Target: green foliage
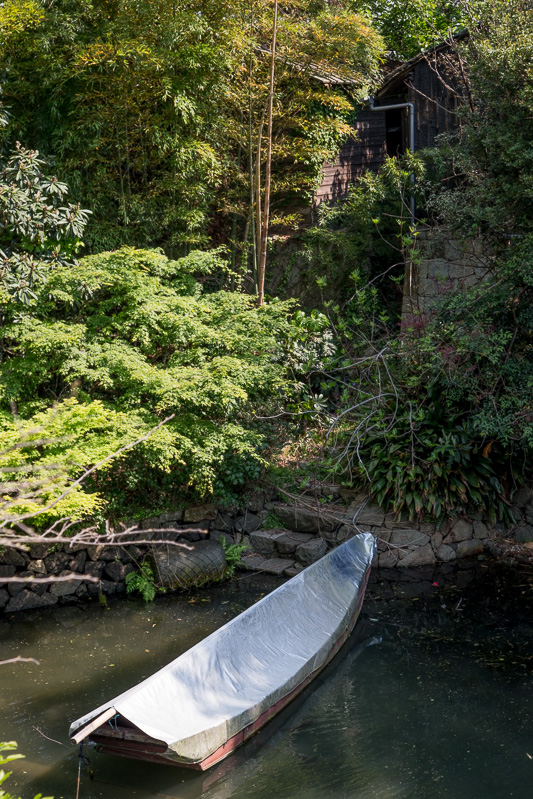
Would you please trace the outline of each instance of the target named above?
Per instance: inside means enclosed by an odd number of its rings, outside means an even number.
[[[496,411],[492,433],[496,432],[499,399],[497,392],[489,398],[487,384],[478,385],[479,394],[469,397],[460,390],[462,374],[472,390],[473,384],[467,368],[457,360],[457,372],[444,371],[439,356],[437,329],[426,318],[419,327],[403,332],[399,338],[385,328],[370,344],[362,329],[344,327],[345,347],[324,372],[341,396],[330,395],[327,427],[322,426],[326,446],[321,458],[322,464],[337,481],[363,488],[385,509],[410,519],[443,519],[465,513],[484,513],[495,519],[511,520],[507,498],[512,474],[516,480],[527,462],[528,445],[513,446],[501,435],[488,436],[480,421],[486,420],[480,400],[490,403]]]
[[[443,136],[442,146],[430,156],[436,179],[431,205],[443,221],[469,235],[484,235],[502,244],[509,234],[532,231],[533,207],[533,135],[530,122],[533,111],[533,17],[529,0],[485,0],[470,5],[468,24],[470,35],[468,40],[457,47],[464,62],[468,65],[468,83],[464,86],[463,73],[458,70],[457,83],[462,99],[458,106],[461,128],[454,134]]]
[[[533,447],[533,340],[533,235],[528,235],[510,245],[506,254],[495,262],[492,276],[480,285],[461,292],[445,295],[437,312],[417,331],[411,330],[408,334],[411,340],[417,339],[418,360],[425,362],[430,379],[442,389],[450,406],[463,409],[474,434],[486,441],[499,445],[516,464],[517,473],[525,469]]]
[[[9,742],[0,742],[0,766],[3,766],[16,760],[25,758],[25,756],[21,754],[3,754],[7,752],[12,752],[17,749],[17,743],[13,741]],[[18,798],[6,791],[1,787],[11,775],[11,771],[7,772],[0,768],[0,799],[16,799]],[[53,797],[43,797],[41,792],[34,797],[34,799],[53,799]]]
[[[467,18],[465,4],[456,0],[398,0],[356,0],[354,5],[369,13],[377,29],[381,34],[391,55],[396,59],[405,60],[417,55],[421,51],[440,43],[442,39],[446,39],[450,33],[464,26]]]
[[[66,202],[67,186],[55,177],[51,177],[42,172],[46,164],[37,152],[26,150],[17,142],[16,150],[0,168],[0,314],[2,302],[9,298],[27,304],[36,297],[33,287],[36,282],[44,282],[49,269],[68,266],[79,246],[82,234],[88,218],[88,212],[75,205]]]
[[[387,158],[378,173],[367,171],[350,189],[346,200],[330,206],[323,204],[319,211],[319,224],[302,235],[302,252],[308,266],[310,280],[317,282],[324,296],[336,298],[348,303],[352,310],[364,306],[376,316],[377,281],[382,274],[385,279],[378,283],[381,297],[394,304],[399,296],[394,281],[402,276],[405,262],[413,258],[414,250],[410,199],[413,192],[412,175],[416,177],[415,196],[418,201],[423,199],[422,186],[425,180],[425,164],[419,156],[408,153],[400,158]],[[372,314],[364,313],[365,325]]]
[[[5,435],[14,437],[19,429],[37,428],[58,441],[9,457],[61,463],[71,478],[80,475],[80,470],[146,434],[169,415],[174,417],[133,451],[128,451],[90,477],[75,499],[104,512],[99,500],[105,495],[108,513],[152,507],[189,491],[230,499],[247,481],[259,475],[265,438],[252,424],[257,408],[277,407],[294,388],[307,347],[313,347],[318,333],[293,316],[293,304],[274,301],[258,310],[252,297],[229,291],[204,292],[192,273],[201,263],[204,273],[216,268],[221,254],[193,254],[173,262],[159,252],[127,249],[83,258],[76,266],[55,269],[28,308],[14,309],[0,339],[0,398]],[[14,407],[20,418],[12,417]]]
[[[528,473],[533,453],[533,411],[531,403],[533,385],[532,330],[533,240],[531,220],[533,216],[533,139],[529,122],[533,111],[532,91],[533,22],[529,0],[487,0],[469,5],[469,39],[458,47],[469,78],[459,110],[461,126],[458,132],[444,137],[440,149],[426,153],[427,173],[433,182],[429,187],[429,206],[457,237],[478,238],[477,247],[483,247],[491,272],[482,284],[458,291],[442,290],[440,301],[427,318],[419,315],[403,321],[403,353],[405,369],[410,375],[411,392],[423,382],[433,388],[429,395],[441,395],[447,419],[459,418],[472,444],[499,461],[499,477],[505,480],[507,492]]]
[[[71,398],[35,414],[28,419],[14,418],[10,412],[0,409],[0,468],[2,473],[0,507],[0,519],[5,520],[15,515],[38,515],[38,527],[58,517],[69,517],[74,521],[99,512],[102,507],[102,499],[93,491],[87,492],[79,485],[74,487],[71,482],[85,469],[109,456],[121,446],[132,442],[126,416],[105,407],[99,400],[83,404]]]
[[[241,563],[243,553],[250,548],[246,545],[240,544],[229,544],[223,536],[220,540],[220,542],[223,548],[226,561],[225,577],[230,578],[234,575],[237,566]]]
[[[323,372],[323,386],[334,421],[331,427],[336,435],[330,465],[338,478],[367,486],[378,502],[402,515],[439,518],[460,513],[481,511],[509,520],[508,496],[531,468],[533,452],[533,374],[532,335],[533,239],[529,235],[509,245],[506,253],[493,261],[493,274],[472,289],[444,290],[430,313],[402,317],[400,335],[383,315],[377,320],[371,303],[366,304],[368,287],[357,292],[351,304],[331,311],[342,345]]]
[[[152,602],[158,590],[159,590],[156,584],[153,570],[149,563],[143,562],[137,571],[131,572],[125,577],[126,589],[128,594],[136,592],[140,594],[145,602]]]
[[[310,370],[308,395],[290,409],[309,413],[324,444],[317,472],[328,467],[338,480],[370,489],[374,498],[400,515],[437,518],[480,511],[508,519],[508,496],[531,469],[533,436],[532,278],[533,272],[532,203],[531,74],[533,30],[530,3],[523,0],[491,0],[458,5],[469,18],[470,39],[456,44],[464,67],[455,74],[461,126],[457,133],[442,137],[441,148],[387,161],[378,174],[366,174],[350,192],[347,202],[324,210],[318,225],[303,237],[310,270],[326,300],[325,309],[336,335],[335,347],[316,369]],[[474,288],[440,286],[439,299],[429,313],[400,317],[401,283],[423,256],[410,220],[411,174],[415,174],[417,208],[429,210],[433,220],[444,220],[457,238],[483,234],[492,244],[490,277]],[[419,15],[419,4],[379,4],[384,15]],[[430,15],[436,4],[428,4],[424,14]]]
[[[420,157],[404,159],[389,159],[377,175],[366,175],[351,192],[346,204],[326,210],[319,226],[308,235],[308,253],[318,272],[323,263],[329,289],[335,266],[353,270],[340,304],[327,303],[327,311],[337,335],[337,348],[315,373],[313,396],[320,391],[322,416],[315,417],[326,432],[329,428],[328,455],[322,455],[322,465],[334,470],[337,479],[366,486],[377,500],[400,515],[437,518],[480,510],[508,518],[506,496],[531,463],[533,374],[531,363],[533,243],[529,236],[507,244],[505,252],[493,261],[494,276],[472,290],[445,291],[431,313],[403,317],[398,337],[399,289],[407,265],[421,260],[408,212],[411,172],[416,173],[419,204],[423,205],[428,177]],[[292,407],[304,411],[302,403]]]
[[[262,529],[275,529],[284,527],[276,513],[274,511],[270,510],[261,525]]]
[[[250,194],[248,151],[254,153],[263,126],[269,67],[266,53],[272,32],[273,0],[235,1],[201,0],[192,5],[184,0],[169,3],[164,0],[118,0],[111,5],[84,1],[74,4],[65,0],[44,4],[29,0],[11,0],[0,7],[2,97],[10,109],[11,123],[4,137],[13,144],[17,138],[57,158],[59,173],[67,180],[76,199],[88,204],[95,217],[85,240],[93,252],[126,245],[164,246],[167,253],[180,254],[213,240],[236,240],[244,253]],[[278,59],[274,116],[275,203],[279,215],[288,198],[310,193],[325,158],[332,155],[349,132],[350,101],[341,91],[310,78],[313,69],[339,73],[356,82],[353,90],[359,95],[377,76],[382,42],[365,17],[351,10],[349,2],[304,1],[279,3]],[[261,148],[262,174],[267,137],[263,134]],[[237,224],[232,235],[230,218]]]
[[[359,452],[361,474],[373,497],[385,510],[393,510],[398,517],[404,515],[409,519],[429,517],[438,520],[468,512],[486,512],[495,520],[509,518],[508,508],[503,498],[504,490],[498,476],[501,464],[488,453],[480,441],[473,440],[466,429],[458,423],[451,427],[453,419],[435,415],[436,402],[432,401],[414,412],[398,414],[389,425],[368,435]]]

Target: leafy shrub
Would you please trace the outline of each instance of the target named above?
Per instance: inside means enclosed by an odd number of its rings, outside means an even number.
[[[317,374],[325,403],[319,424],[329,449],[323,460],[343,481],[363,483],[379,501],[401,514],[438,516],[484,510],[505,518],[508,514],[506,501],[516,486],[530,475],[533,458],[533,331],[532,142],[532,5],[526,0],[486,0],[461,6],[468,19],[469,38],[456,43],[462,59],[457,75],[459,130],[441,137],[440,147],[412,157],[388,160],[377,175],[367,174],[351,191],[346,204],[324,210],[321,223],[307,235],[308,253],[317,274],[324,263],[328,279],[322,281],[325,291],[336,269],[351,278],[340,283],[350,293],[337,293],[343,302],[327,308],[339,340],[336,354]],[[400,318],[401,280],[417,253],[406,207],[410,172],[416,173],[417,208],[428,208],[434,221],[444,222],[455,238],[482,236],[491,244],[490,275],[479,286],[443,289],[439,301],[426,313]]]
[[[71,449],[70,476],[78,474],[80,466],[96,462],[99,457],[141,437],[166,417],[174,418],[132,452],[125,452],[105,470],[101,470],[86,484],[86,490],[106,497],[108,512],[117,513],[164,506],[170,497],[192,491],[202,496],[214,492],[227,499],[262,468],[263,432],[253,428],[253,413],[259,408],[277,407],[298,383],[297,375],[289,373],[288,364],[299,370],[318,334],[293,315],[294,303],[273,301],[259,310],[253,298],[236,292],[220,291],[204,293],[194,273],[200,268],[206,273],[217,266],[220,253],[191,255],[171,262],[161,252],[128,249],[82,258],[76,266],[55,269],[27,308],[13,304],[0,343],[0,403],[4,428],[13,432],[18,425],[52,425],[56,437],[70,437],[70,444],[38,449],[38,458],[66,457]],[[55,401],[65,413],[55,415],[49,408]],[[13,408],[22,422],[13,421]]]
[[[302,254],[307,264],[310,281],[316,282],[326,297],[342,301],[343,312],[337,320],[340,324],[358,321],[359,313],[351,314],[362,303],[377,316],[383,308],[383,298],[397,310],[399,296],[394,282],[403,277],[404,262],[413,255],[413,237],[410,199],[413,192],[412,175],[416,176],[415,193],[419,206],[424,200],[425,163],[420,156],[408,153],[398,158],[387,158],[377,173],[366,171],[350,189],[346,199],[335,204],[321,204],[319,211],[319,223],[304,233],[302,240]]]
[[[410,519],[429,517],[438,520],[463,513],[484,511],[495,520],[509,517],[509,512],[503,497],[504,489],[498,477],[498,465],[481,441],[472,440],[466,429],[459,424],[447,430],[448,419],[431,417],[429,410],[422,410],[414,415],[400,415],[385,431],[368,436],[360,450],[361,465],[360,472],[372,495],[385,510],[393,510],[399,518],[404,514]]]
[[[444,222],[469,235],[482,234],[504,245],[511,233],[523,234],[532,230],[533,200],[531,185],[533,174],[533,139],[530,121],[533,111],[533,96],[531,90],[533,75],[533,19],[530,0],[485,0],[477,3],[462,3],[467,14],[468,40],[458,45],[466,71],[458,71],[456,85],[461,86],[468,75],[465,94],[457,109],[461,125],[457,132],[442,137],[442,145],[430,155],[437,170],[437,179],[433,187],[433,206]]]
[[[125,580],[127,593],[130,594],[136,592],[140,594],[145,602],[149,602],[153,601],[158,590],[159,590],[155,583],[154,573],[152,568],[148,562],[141,564],[138,570],[127,574]]]
[[[80,240],[90,212],[66,201],[68,187],[55,177],[44,174],[47,165],[38,152],[24,149],[18,142],[17,147],[0,169],[0,314],[2,302],[10,298],[26,304],[35,297],[34,284],[45,281],[48,271],[55,267],[69,265],[80,245]]]
[[[102,499],[94,490],[88,492],[80,485],[72,485],[74,477],[78,477],[84,470],[113,454],[122,446],[132,443],[132,430],[127,415],[116,412],[98,400],[82,404],[71,398],[37,413],[29,419],[21,419],[4,410],[0,411],[0,467],[2,475],[0,506],[0,518],[5,518],[12,514],[38,514],[34,522],[40,527],[59,517],[68,517],[75,521],[98,513],[103,506]]]
[[[401,515],[441,518],[460,513],[481,511],[509,520],[508,497],[526,476],[533,460],[533,361],[531,354],[533,263],[533,239],[525,237],[509,245],[507,253],[494,261],[492,276],[471,289],[445,293],[428,313],[403,318],[400,335],[391,327],[375,325],[373,340],[363,326],[335,324],[344,337],[337,357],[322,374],[340,392],[336,404],[330,396],[330,464],[340,479],[365,485],[379,503]]]
[[[445,297],[433,319],[429,319],[419,335],[418,351],[428,367],[429,378],[440,386],[450,406],[462,408],[468,415],[469,423],[474,434],[498,445],[518,462],[533,448],[533,360],[532,356],[533,304],[533,235],[527,235],[508,245],[507,251],[494,262],[492,276],[477,286]]]
[[[6,752],[12,752],[17,749],[17,743],[13,741],[9,742],[0,742],[0,766],[3,766],[16,760],[24,758],[25,756],[21,754],[3,754]],[[0,768],[0,787],[4,784],[6,780],[10,777],[12,773],[11,771],[7,772]],[[7,792],[1,787],[0,788],[0,799],[18,799],[15,796]],[[53,799],[53,797],[43,797],[41,793],[39,793],[33,799]]]
[[[226,561],[225,577],[230,578],[234,575],[237,566],[241,563],[243,552],[250,548],[246,545],[238,544],[229,544],[223,536],[220,540],[220,542],[223,548]]]
[[[270,510],[261,525],[263,529],[273,529],[282,528],[283,526],[282,522],[274,511]]]

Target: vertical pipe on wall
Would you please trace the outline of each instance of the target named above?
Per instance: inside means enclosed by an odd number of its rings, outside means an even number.
[[[366,101],[370,110],[377,112],[407,108],[409,111],[409,150],[413,155],[415,151],[415,108],[414,103],[408,102],[396,104],[380,106],[375,106],[374,98],[368,97]],[[411,218],[413,228],[415,224],[415,201],[414,192],[415,176],[413,172],[410,177],[412,188],[412,192],[410,200]]]

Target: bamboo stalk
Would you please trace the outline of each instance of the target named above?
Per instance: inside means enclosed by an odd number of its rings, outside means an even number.
[[[277,27],[278,5],[278,0],[274,1],[274,15],[272,41],[271,66],[268,105],[268,123],[267,146],[266,168],[265,177],[265,189],[263,219],[261,234],[261,249],[258,270],[258,305],[262,306],[264,302],[264,287],[266,264],[267,244],[270,206],[271,174],[272,146],[273,114],[274,83],[275,71],[276,43]]]
[[[248,158],[249,180],[249,212],[251,216],[252,258],[252,280],[257,294],[257,282],[259,251],[259,236],[257,232],[255,218],[255,207],[254,190],[255,180],[253,158],[253,113],[252,90],[252,79],[254,47],[250,49],[249,59],[248,112]],[[253,41],[254,15],[253,17],[254,0],[251,0],[250,7],[250,41]]]
[[[95,719],[71,737],[71,743],[78,744],[87,737],[99,727],[114,716],[116,715],[116,710],[112,707],[103,713],[95,718]]]
[[[258,259],[261,251],[262,233],[262,227],[261,190],[261,152],[264,123],[266,108],[263,108],[260,121],[258,134],[257,145],[255,184],[255,194],[254,207],[256,215],[256,248],[258,255]]]
[[[246,221],[243,239],[243,245],[241,255],[241,270],[244,274],[247,270],[249,251],[248,242],[250,227],[250,220],[253,214],[253,209],[250,209]]]
[[[258,241],[256,237],[256,230],[254,212],[254,185],[255,179],[253,165],[253,147],[252,124],[252,108],[251,95],[250,93],[249,102],[248,139],[248,158],[249,180],[249,207],[252,220],[252,272],[254,284],[257,284],[258,253],[259,249],[257,245]],[[250,73],[251,71],[251,58],[250,60]]]

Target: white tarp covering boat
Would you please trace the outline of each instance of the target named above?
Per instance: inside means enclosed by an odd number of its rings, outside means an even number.
[[[203,769],[222,759],[261,727],[307,685],[334,655],[353,627],[360,609],[375,549],[375,540],[370,532],[356,536],[338,547],[144,681],[72,723],[69,735],[79,741],[91,727],[90,738],[108,752],[144,759],[164,760]],[[93,726],[100,717],[100,726]]]

